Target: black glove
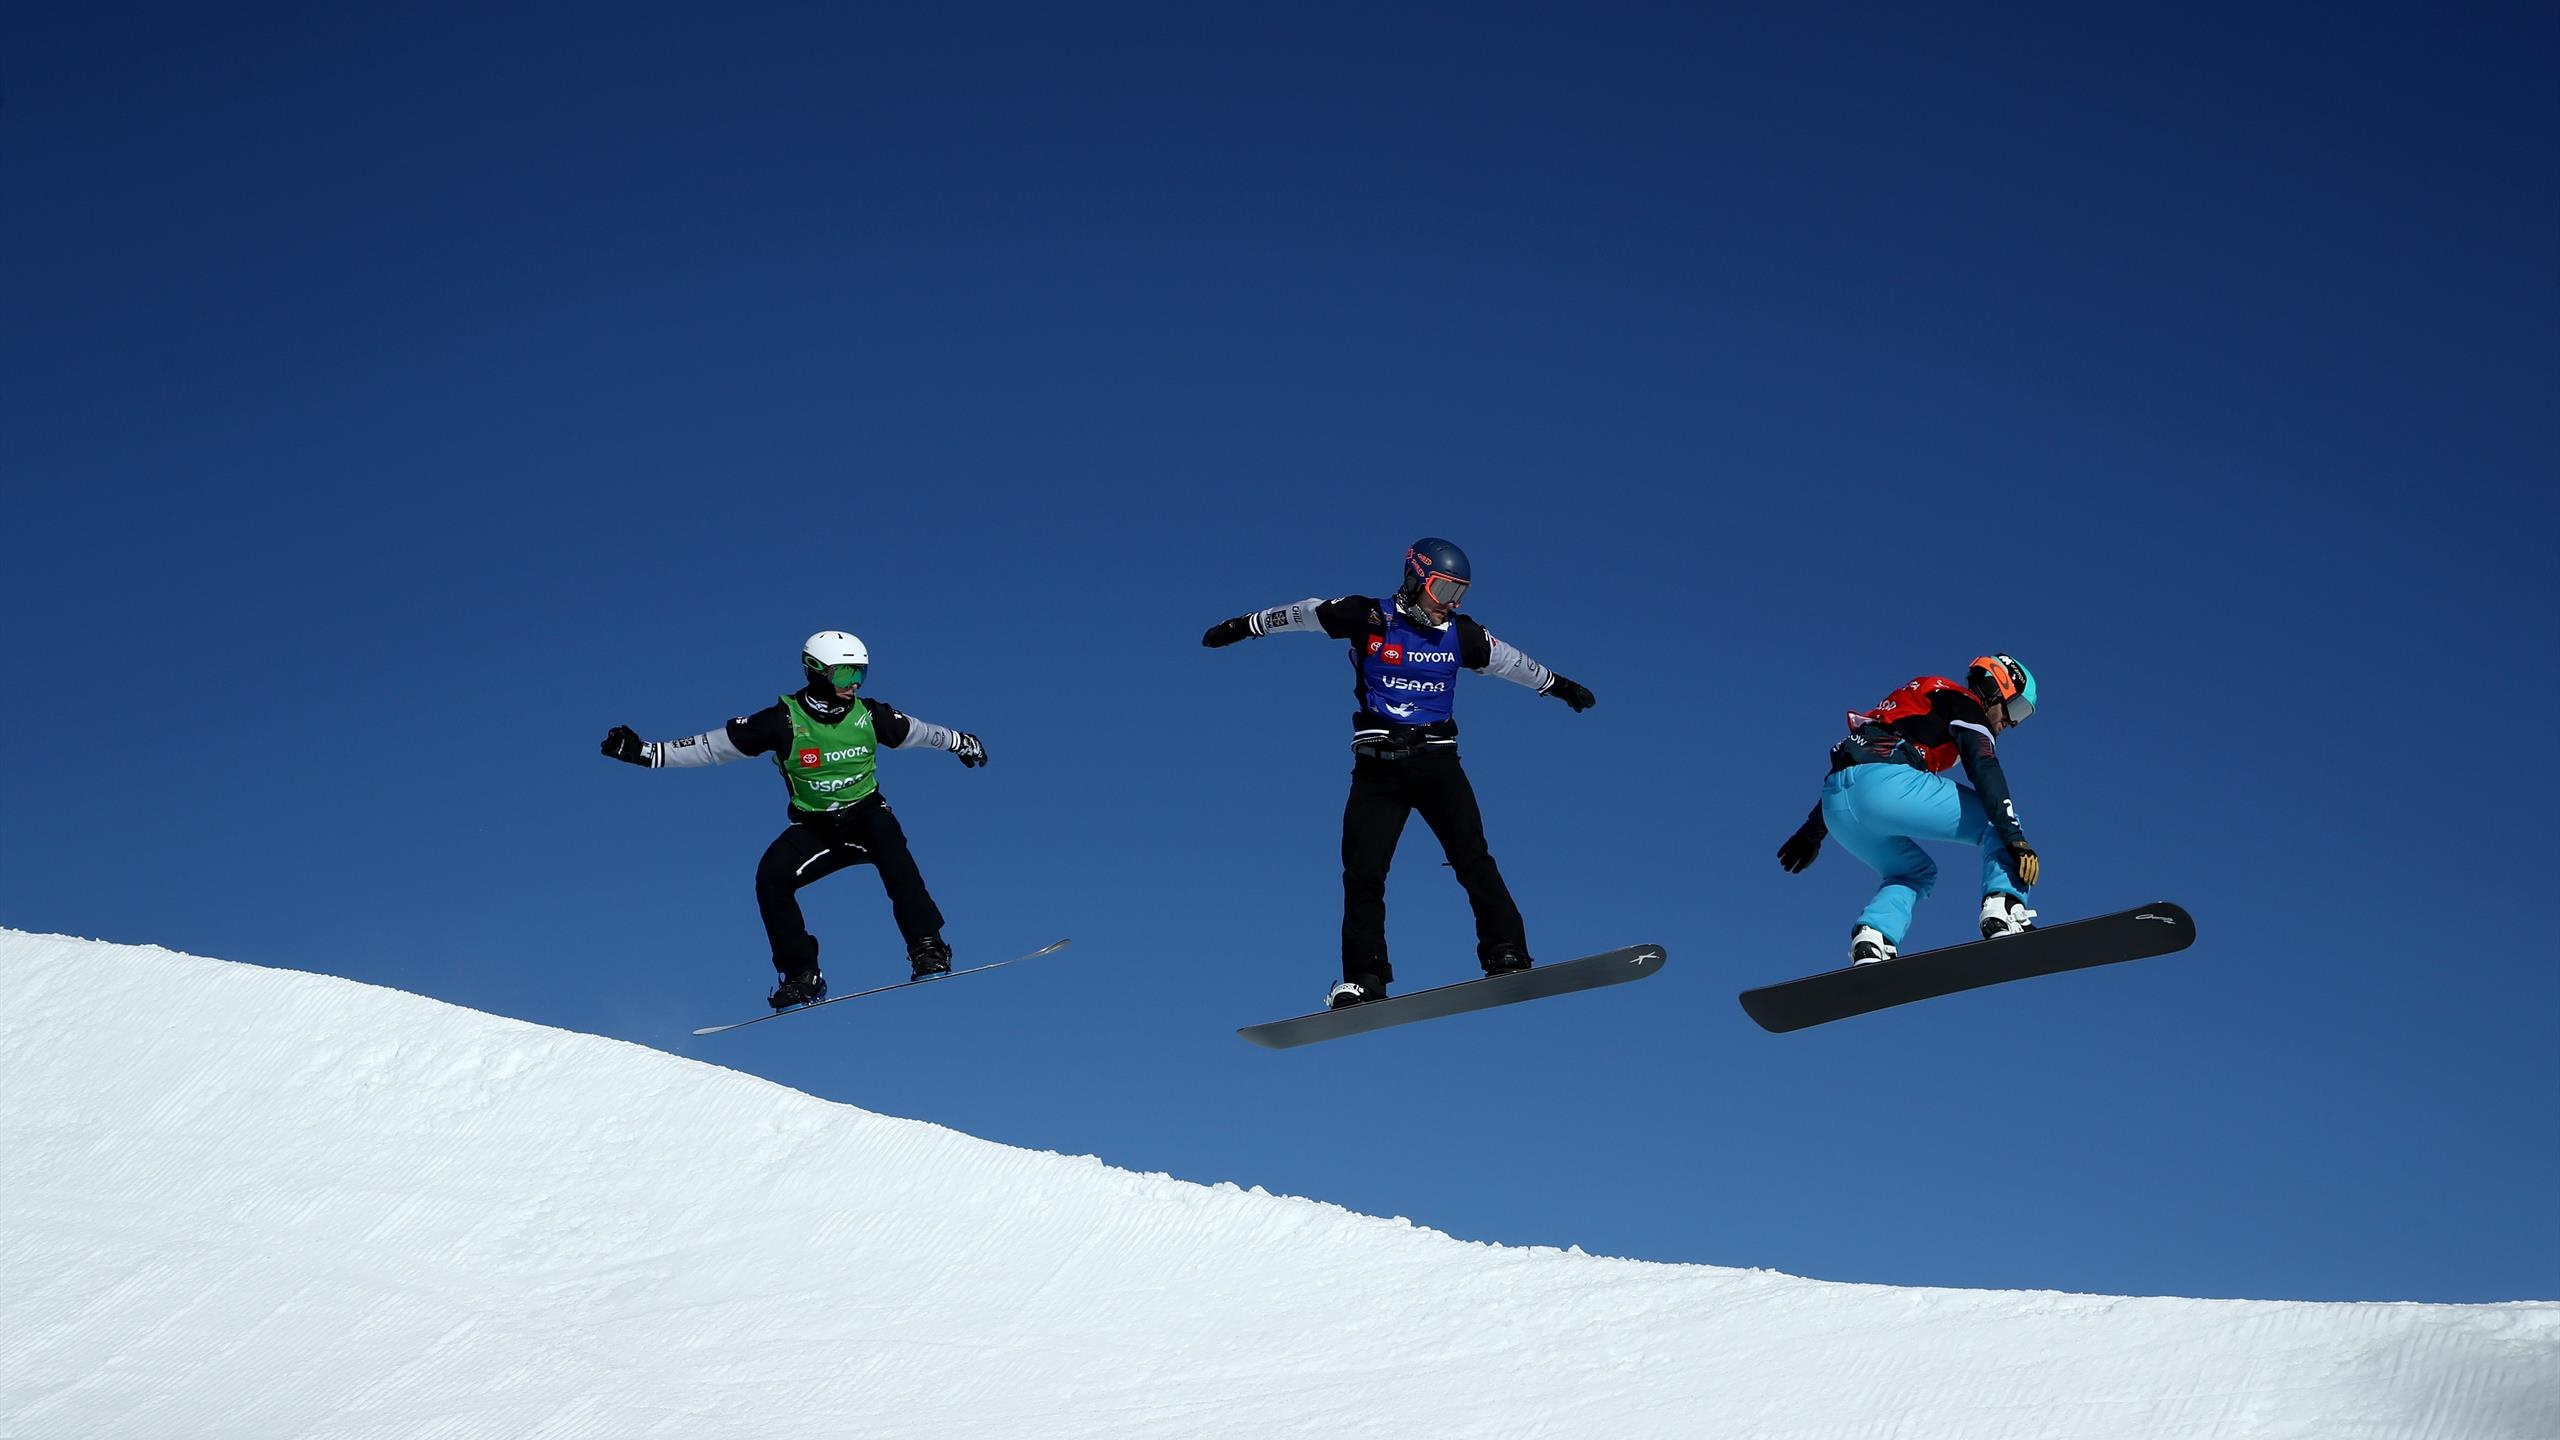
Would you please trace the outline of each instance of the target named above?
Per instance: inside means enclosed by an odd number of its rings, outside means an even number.
[[[654,767],[656,762],[647,743],[628,726],[615,726],[605,737],[600,748],[603,756],[644,767]]]
[[[2011,871],[2020,884],[2031,889],[2037,884],[2040,871],[2040,865],[2037,853],[2021,841],[2008,844]]]
[[[1578,713],[1589,710],[1597,700],[1589,689],[1557,673],[1551,673],[1550,681],[1542,692],[1560,699]]]
[[[974,768],[984,766],[989,758],[979,738],[968,732],[957,732],[953,752],[965,767]]]
[[[1783,869],[1788,873],[1801,873],[1815,861],[1824,837],[1824,831],[1808,824],[1789,837],[1778,850],[1777,857]]]
[[[1203,646],[1209,648],[1220,648],[1251,637],[1253,633],[1248,618],[1240,616],[1219,622],[1208,629],[1201,638]]]

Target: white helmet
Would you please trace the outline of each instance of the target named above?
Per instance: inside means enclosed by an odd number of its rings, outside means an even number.
[[[849,633],[831,630],[813,634],[804,644],[802,661],[805,672],[813,682],[824,681],[841,690],[852,690],[859,687],[866,675],[869,659],[867,648],[859,638]]]

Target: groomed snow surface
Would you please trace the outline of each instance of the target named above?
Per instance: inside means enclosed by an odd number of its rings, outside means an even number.
[[[0,929],[0,1437],[211,1437],[742,1437],[1768,1437],[1987,1440],[2560,1436],[2560,1305],[2311,1304],[1888,1288],[1478,1244],[1312,1201],[1142,1175],[870,1113],[632,1044],[540,1027],[332,978]]]

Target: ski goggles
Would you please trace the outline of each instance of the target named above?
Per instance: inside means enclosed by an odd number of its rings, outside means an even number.
[[[867,677],[867,666],[858,664],[837,664],[824,667],[820,673],[833,685],[840,690],[857,689]]]
[[[1471,582],[1442,572],[1427,572],[1422,578],[1419,592],[1434,603],[1449,608],[1454,608],[1469,588]]]
[[[2034,704],[2022,693],[2008,697],[2002,703],[2007,717],[2013,723],[2020,722],[2030,717],[2034,711]]]

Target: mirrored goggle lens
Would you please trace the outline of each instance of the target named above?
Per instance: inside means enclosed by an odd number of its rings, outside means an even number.
[[[1455,605],[1468,589],[1470,582],[1443,574],[1432,574],[1425,579],[1424,590],[1426,595],[1436,602],[1445,605]]]
[[[2012,723],[2020,722],[2031,716],[2036,707],[2022,694],[2008,698],[2004,703],[2006,712]]]
[[[839,664],[827,667],[827,675],[832,684],[841,689],[858,688],[867,676],[867,665]]]

